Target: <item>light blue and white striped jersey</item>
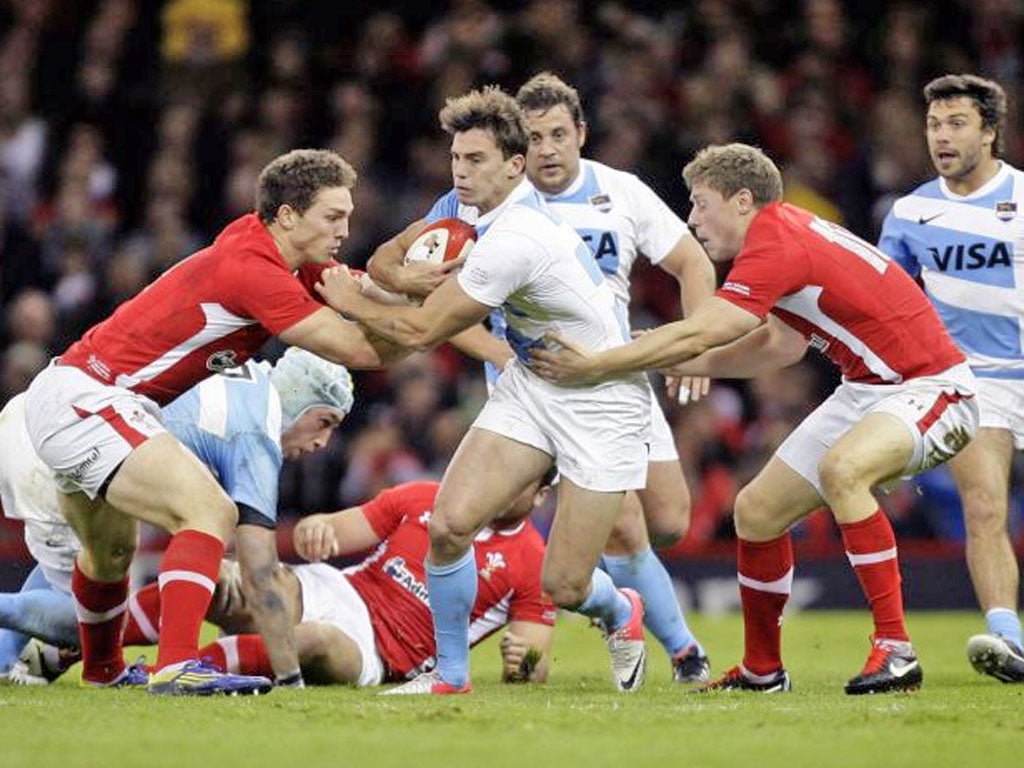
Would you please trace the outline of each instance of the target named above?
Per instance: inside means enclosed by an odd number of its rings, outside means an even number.
[[[1024,379],[1024,173],[1003,162],[997,175],[973,194],[962,196],[951,193],[944,179],[936,178],[896,201],[885,220],[878,247],[914,276],[919,277],[953,339],[965,354],[975,374],[983,378]]]
[[[282,422],[280,399],[270,380],[268,363],[249,360],[242,366],[208,378],[162,409],[164,425],[209,468],[232,500],[258,513],[254,516],[241,509],[239,522],[274,528],[277,520],[279,479],[283,461],[280,439]]]
[[[591,160],[581,159],[579,175],[564,191],[556,195],[543,195],[549,209],[576,231],[587,245],[618,300],[622,312],[627,313],[630,295],[630,274],[638,256],[643,255],[653,264],[659,264],[681,238],[691,236],[688,227],[653,191],[636,176]],[[475,207],[461,205],[453,189],[437,201],[425,218],[429,223],[446,217],[455,217],[475,225],[479,214]],[[506,317],[497,311],[491,314],[491,326],[496,335],[505,337]],[[485,367],[488,381],[493,384],[498,374],[496,367],[489,363]]]

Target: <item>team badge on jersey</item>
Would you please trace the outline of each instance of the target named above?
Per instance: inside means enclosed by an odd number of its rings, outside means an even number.
[[[236,357],[236,352],[233,350],[220,350],[212,354],[207,358],[206,365],[208,369],[217,373],[222,373],[238,366],[239,364]]]
[[[1007,222],[1015,218],[1017,214],[1017,203],[1012,201],[1006,201],[1002,202],[997,202],[995,206],[996,217],[1005,222]]]
[[[501,552],[486,552],[486,563],[484,567],[479,570],[479,574],[484,580],[489,582],[494,572],[499,569],[506,568],[507,564]]]
[[[590,204],[602,212],[608,212],[613,208],[612,201],[609,195],[605,193],[601,193],[590,197],[589,200]]]

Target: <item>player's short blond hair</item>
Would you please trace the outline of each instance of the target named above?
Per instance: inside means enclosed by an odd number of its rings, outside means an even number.
[[[528,140],[523,111],[516,100],[497,86],[491,85],[455,98],[447,98],[446,105],[439,113],[440,124],[448,134],[453,135],[477,128],[491,133],[505,160],[517,154],[525,156]]]
[[[311,207],[316,196],[322,189],[341,187],[351,189],[355,186],[358,176],[352,166],[336,152],[320,149],[297,149],[279,156],[269,163],[260,173],[257,186],[256,207],[259,217],[265,222],[273,222],[281,205],[287,204],[301,215]]]
[[[750,190],[755,205],[759,207],[783,199],[783,185],[781,173],[773,161],[759,149],[739,142],[725,145],[711,145],[699,151],[691,162],[684,167],[682,174],[687,186],[692,190],[695,183],[701,183],[720,193],[726,199],[730,198],[742,189]]]
[[[585,121],[578,91],[552,72],[544,71],[535,75],[519,88],[515,99],[526,112],[538,111],[545,112],[559,105],[565,105],[574,123],[578,125]]]

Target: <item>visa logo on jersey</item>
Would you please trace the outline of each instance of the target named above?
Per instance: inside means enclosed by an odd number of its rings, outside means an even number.
[[[617,272],[619,264],[619,241],[617,232],[599,229],[585,228],[577,228],[577,232],[588,247],[602,272],[609,274],[613,274]]]
[[[934,247],[928,248],[937,269],[942,272],[951,271],[973,270],[998,267],[1012,267],[1011,253],[1007,243],[1001,241],[996,243],[982,242],[967,244],[962,243],[947,245],[941,249]]]

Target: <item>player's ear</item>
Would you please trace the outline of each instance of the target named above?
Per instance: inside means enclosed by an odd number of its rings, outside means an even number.
[[[578,135],[578,146],[581,150],[585,144],[587,136],[587,125],[586,121],[582,120],[577,124]]]
[[[275,221],[286,230],[293,228],[296,224],[297,216],[295,209],[288,204],[282,204],[276,211]]]
[[[525,155],[516,153],[510,156],[506,162],[510,179],[523,174],[525,167]]]
[[[736,193],[735,198],[738,212],[743,215],[746,215],[750,213],[754,206],[753,196],[750,190],[746,188],[742,188]]]

